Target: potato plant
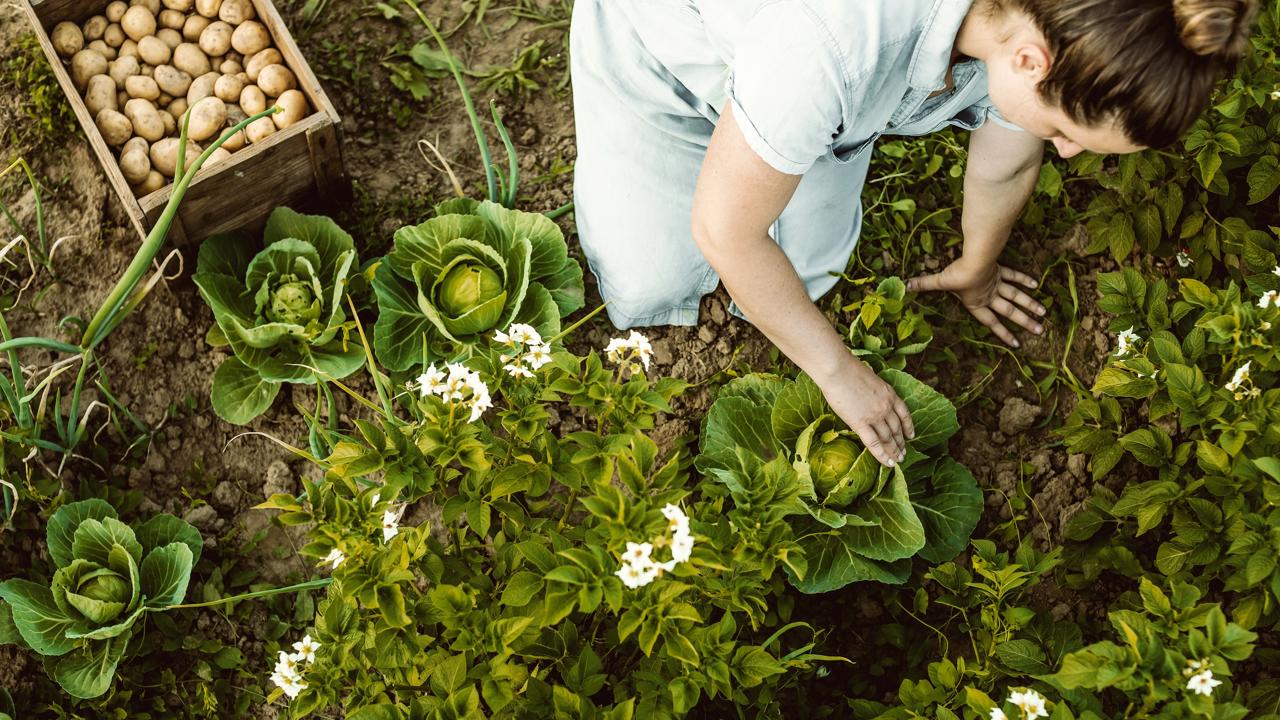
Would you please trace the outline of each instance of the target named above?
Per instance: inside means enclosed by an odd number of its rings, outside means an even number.
[[[1101,276],[1102,305],[1116,315],[1112,328],[1124,328],[1130,338],[1098,376],[1093,389],[1099,398],[1081,401],[1062,431],[1070,449],[1091,455],[1094,477],[1106,477],[1125,458],[1150,468],[1153,478],[1127,484],[1118,495],[1100,488],[1092,506],[1074,519],[1067,533],[1073,540],[1090,543],[1080,550],[1086,557],[1101,542],[1113,543],[1116,537],[1154,536],[1160,543],[1152,564],[1160,573],[1195,583],[1203,589],[1218,579],[1226,591],[1239,595],[1232,609],[1236,620],[1248,628],[1280,618],[1280,571],[1276,570],[1280,546],[1280,514],[1275,507],[1280,495],[1280,390],[1273,385],[1280,366],[1280,307],[1270,301],[1272,289],[1256,295],[1233,283],[1215,290],[1195,279],[1182,279],[1175,294],[1164,280],[1146,280],[1134,270]],[[1083,565],[1086,581],[1106,567],[1096,561]]]
[[[139,197],[163,188],[202,151],[200,144],[218,137],[223,130],[270,107],[281,108],[274,116],[259,119],[224,142],[209,160],[210,166],[301,121],[311,112],[305,96],[249,0],[221,0],[200,4],[181,2],[132,4],[114,0],[100,13],[79,24],[64,20],[51,28],[50,39],[57,53],[67,61],[68,69],[105,143],[117,149],[120,170]],[[188,124],[187,156],[179,159],[178,136],[180,125]]]
[[[770,608],[787,552],[798,553],[782,515],[766,507],[734,508],[715,483],[696,482],[680,449],[665,457],[636,427],[648,427],[684,384],[634,373],[647,361],[641,343],[631,355],[614,343],[607,371],[593,352],[584,358],[561,351],[543,363],[532,327],[516,326],[477,348],[466,366],[431,367],[377,417],[335,437],[331,453],[319,462],[325,480],[306,483],[305,496],[274,495],[263,507],[280,510],[282,523],[308,525],[304,555],[331,569],[335,580],[309,632],[321,645],[290,710],[299,717],[341,704],[347,712],[380,717],[480,716],[667,717],[683,715],[701,702],[768,703],[778,677],[816,661],[799,642],[776,634],[768,625],[786,621]],[[575,412],[589,418],[602,398],[636,398],[624,425],[599,416],[595,429],[559,436],[548,426],[549,412]],[[420,510],[435,507],[441,512],[439,523],[423,522]],[[734,572],[728,572],[720,558],[733,558]],[[627,574],[641,564],[640,578]],[[517,362],[529,372],[512,373]]]

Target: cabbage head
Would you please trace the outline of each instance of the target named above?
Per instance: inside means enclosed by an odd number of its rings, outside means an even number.
[[[378,360],[390,370],[403,371],[428,361],[465,356],[471,347],[515,322],[531,324],[546,339],[560,332],[560,319],[584,306],[583,276],[580,265],[568,255],[567,245],[557,224],[540,214],[511,210],[494,203],[455,199],[437,207],[435,217],[419,225],[403,227],[395,233],[393,250],[377,265],[373,283],[380,315],[374,329],[374,345]]]
[[[965,548],[982,512],[982,493],[970,471],[947,455],[947,441],[959,429],[954,406],[944,396],[905,373],[888,368],[879,374],[905,399],[917,430],[903,462],[893,468],[883,467],[829,407],[816,384],[803,373],[794,381],[772,375],[754,374],[729,382],[720,392],[705,421],[696,467],[706,476],[725,484],[738,505],[746,508],[749,491],[763,476],[784,472],[797,499],[785,509],[804,555],[804,562],[785,565],[791,583],[805,593],[828,592],[860,580],[899,584],[907,580],[913,556],[935,563],[951,560]]]
[[[241,235],[211,236],[201,247],[194,281],[213,312],[216,326],[208,335],[211,345],[228,345],[235,355],[221,363],[214,375],[211,393],[213,408],[223,420],[243,425],[267,410],[283,383],[315,384],[317,376],[342,379],[360,368],[365,358],[360,341],[348,341],[348,331],[352,329],[346,298],[350,275],[358,260],[352,238],[327,217],[302,215],[282,206],[271,213],[261,245]]]
[[[47,527],[48,550],[56,568],[49,585],[16,578],[0,582],[0,641],[23,645],[46,657],[46,668],[65,691],[78,698],[98,697],[107,691],[136,624],[144,613],[166,610],[184,600],[192,570],[203,548],[200,533],[188,523],[168,514],[157,515],[135,530],[117,519],[115,510],[103,500],[94,499],[62,505],[51,517]]]

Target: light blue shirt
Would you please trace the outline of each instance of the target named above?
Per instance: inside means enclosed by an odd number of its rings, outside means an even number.
[[[933,98],[928,96],[944,89],[956,37],[972,0],[609,0],[620,4],[648,51],[683,84],[683,90],[719,114],[728,103],[749,145],[768,165],[786,174],[805,174],[818,159],[832,155],[837,162],[849,162],[867,153],[881,135],[924,135],[951,125],[973,130],[990,117],[1016,130],[999,116],[988,97],[986,67],[971,58],[952,66],[953,88]]]

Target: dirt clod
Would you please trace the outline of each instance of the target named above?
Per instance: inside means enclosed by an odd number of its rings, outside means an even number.
[[[203,533],[210,533],[216,530],[215,526],[219,518],[216,510],[210,505],[204,504],[191,509],[183,517],[184,520],[193,525]]]
[[[1031,404],[1016,396],[1007,399],[999,414],[999,426],[1002,433],[1011,436],[1018,435],[1030,429],[1034,424],[1041,412],[1040,406]]]

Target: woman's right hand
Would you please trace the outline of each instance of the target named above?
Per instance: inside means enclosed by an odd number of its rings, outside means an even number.
[[[847,354],[838,364],[835,371],[821,378],[814,378],[833,410],[859,437],[865,446],[881,464],[891,467],[904,460],[907,440],[914,439],[915,431],[909,409],[891,386],[874,373],[871,368],[851,354]]]

